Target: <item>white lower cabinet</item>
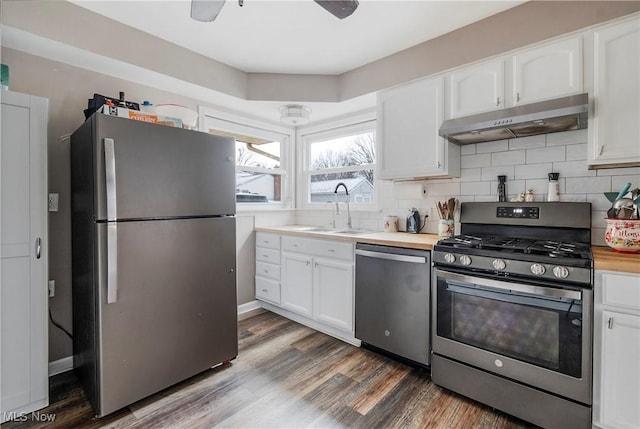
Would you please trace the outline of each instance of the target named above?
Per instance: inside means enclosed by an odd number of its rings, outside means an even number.
[[[596,274],[595,289],[594,362],[594,394],[593,423],[595,428],[636,429],[640,427],[640,275],[597,270]]]
[[[308,317],[313,317],[313,309],[312,305],[313,295],[312,289],[313,277],[312,258],[306,255],[283,252],[282,279],[282,306],[287,309]]]
[[[280,276],[281,272],[280,259],[280,235],[258,232],[256,235],[256,251],[255,290],[256,298],[276,304],[279,304],[281,300],[280,285]]]
[[[278,283],[275,279],[267,279],[263,277],[266,273],[260,259],[268,256],[272,260],[276,257],[266,252],[257,252],[256,273],[256,298],[272,305],[263,305],[267,308],[301,323],[352,343],[358,343],[353,336],[354,330],[354,244],[345,242],[289,236],[281,236],[281,247],[279,257],[282,265]],[[278,300],[272,299],[278,289]]]
[[[353,331],[353,310],[354,306],[353,299],[354,292],[353,285],[353,263],[318,258],[314,260],[313,274],[314,308],[315,318],[320,321],[331,325],[337,328],[349,331]]]

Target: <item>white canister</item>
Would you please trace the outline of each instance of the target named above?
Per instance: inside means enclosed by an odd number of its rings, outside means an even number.
[[[397,232],[398,230],[398,217],[396,216],[385,216],[384,221],[384,231],[387,232]]]
[[[439,237],[446,238],[451,237],[456,234],[454,234],[454,220],[452,219],[441,219],[439,220],[438,229],[438,233]]]

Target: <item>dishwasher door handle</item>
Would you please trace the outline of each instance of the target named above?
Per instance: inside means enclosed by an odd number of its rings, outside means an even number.
[[[405,255],[399,254],[387,253],[370,251],[366,250],[356,249],[355,254],[361,256],[373,258],[404,262],[415,263],[427,263],[427,257]]]

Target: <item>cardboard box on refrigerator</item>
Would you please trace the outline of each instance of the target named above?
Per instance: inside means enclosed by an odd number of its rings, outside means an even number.
[[[151,114],[116,106],[103,105],[99,110],[101,113],[113,116],[123,117],[135,120],[151,123],[164,125],[181,128],[183,127],[182,120],[180,119],[166,116]]]

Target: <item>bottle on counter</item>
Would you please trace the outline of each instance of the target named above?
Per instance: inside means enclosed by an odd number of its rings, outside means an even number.
[[[140,106],[140,111],[143,113],[151,114],[155,114],[155,109],[154,111],[153,105],[150,101],[146,100],[144,100],[142,104]]]
[[[547,201],[552,202],[559,201],[559,185],[558,181],[559,177],[559,173],[555,172],[551,172],[553,173],[548,173],[549,182],[548,186],[548,190]]]
[[[506,175],[499,175],[498,178],[498,201],[501,202],[505,202],[507,201],[506,194],[507,196],[506,189]]]

